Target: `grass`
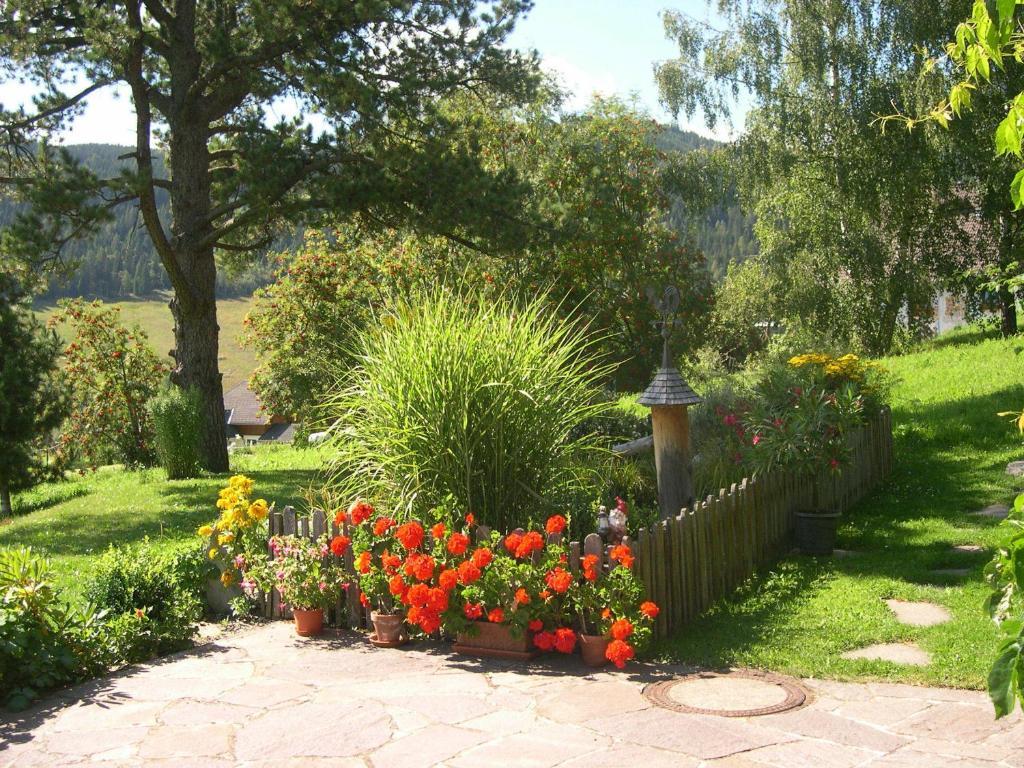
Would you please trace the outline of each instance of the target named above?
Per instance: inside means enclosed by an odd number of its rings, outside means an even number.
[[[1004,538],[997,521],[969,515],[989,504],[1010,501],[1016,490],[1013,479],[1004,474],[1006,462],[1024,457],[1024,447],[1006,420],[996,417],[996,411],[1024,408],[1024,338],[1005,340],[966,331],[935,340],[916,353],[882,361],[900,380],[893,399],[896,467],[890,479],[845,516],[838,546],[856,553],[843,559],[790,556],[751,579],[738,594],[720,602],[704,617],[661,645],[659,652],[666,657],[697,664],[752,666],[795,675],[842,679],[877,679],[983,689],[997,633],[981,607],[987,591],[981,572],[989,555],[953,553],[953,545],[978,544],[991,550]],[[932,665],[923,667],[840,659],[842,652],[874,643],[913,641],[932,654]],[[952,622],[925,629],[899,625],[883,601],[887,598],[930,601],[945,606],[953,616]],[[941,576],[931,571],[946,568],[970,568],[965,577]]]
[[[225,391],[246,380],[257,364],[255,353],[241,347],[239,340],[243,328],[242,322],[251,305],[250,299],[222,299],[218,301],[218,320],[220,327],[220,348],[219,365],[224,378]],[[159,354],[165,355],[174,347],[173,320],[168,304],[170,294],[156,293],[149,296],[116,302],[109,302],[110,305],[120,307],[122,321],[127,324],[138,324],[147,333],[150,343]],[[38,316],[45,320],[56,311],[55,305],[44,305],[36,308]]]
[[[0,527],[0,547],[28,545],[52,558],[57,585],[75,599],[96,555],[112,544],[134,543],[148,536],[159,548],[175,548],[198,542],[195,529],[218,515],[213,502],[229,475],[209,475],[193,480],[167,481],[162,469],[128,472],[118,467],[110,467],[61,483],[48,483],[15,497],[15,517]],[[318,450],[268,446],[232,458],[232,471],[247,474],[255,480],[255,494],[277,504],[304,507],[304,490],[314,482],[322,460]]]

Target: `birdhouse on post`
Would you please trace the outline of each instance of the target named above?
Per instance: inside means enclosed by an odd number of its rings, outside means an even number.
[[[663,338],[663,353],[661,366],[652,382],[638,399],[638,403],[651,408],[660,515],[664,519],[674,516],[693,502],[693,491],[689,432],[688,407],[701,402],[701,398],[690,388],[673,363],[669,345],[669,337],[674,326],[674,315],[680,303],[680,295],[675,287],[669,285],[659,299],[651,298],[662,317],[660,325]]]

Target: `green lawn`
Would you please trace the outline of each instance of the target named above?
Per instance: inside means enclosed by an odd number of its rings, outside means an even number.
[[[845,559],[790,557],[752,579],[739,594],[716,605],[710,613],[659,648],[666,657],[698,664],[751,666],[796,675],[842,679],[873,678],[982,689],[997,634],[981,607],[987,592],[981,573],[989,555],[951,553],[953,545],[977,544],[992,548],[1003,538],[996,521],[968,515],[993,502],[1008,502],[1015,493],[1014,481],[1003,473],[1007,461],[1024,457],[1020,438],[995,412],[1024,408],[1024,339],[1004,340],[962,331],[932,342],[917,353],[883,361],[900,379],[893,402],[896,466],[891,479],[846,515],[838,546],[857,553]],[[872,643],[914,641],[933,655],[932,666],[919,668],[879,662],[841,660],[840,653]],[[934,601],[947,607],[954,617],[951,623],[929,628],[911,628],[897,623],[883,602],[887,598]],[[935,576],[934,569],[971,567],[967,577]]]
[[[257,364],[255,352],[242,348],[239,340],[243,327],[242,322],[251,305],[251,299],[222,299],[218,301],[218,320],[220,327],[220,345],[219,366],[224,378],[225,391],[246,380]],[[173,331],[174,324],[168,304],[170,294],[156,293],[150,296],[108,303],[121,308],[121,319],[127,324],[139,324],[147,334],[151,344],[158,354],[165,355],[175,346]],[[44,321],[56,310],[53,305],[37,306],[37,313]]]
[[[74,597],[95,555],[111,544],[135,542],[146,536],[161,546],[174,547],[196,540],[195,529],[216,517],[215,500],[228,475],[210,475],[194,480],[168,481],[160,468],[128,473],[115,466],[62,483],[47,484],[15,497],[15,518],[0,527],[0,546],[28,545],[51,556],[58,584]],[[314,481],[321,462],[317,450],[269,446],[232,458],[232,470],[254,478],[256,496],[278,504],[305,507],[304,492]]]

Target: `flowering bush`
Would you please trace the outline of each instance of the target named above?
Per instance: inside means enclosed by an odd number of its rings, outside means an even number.
[[[881,364],[863,359],[853,354],[847,354],[837,357],[821,353],[810,353],[792,357],[788,361],[788,366],[808,376],[814,384],[831,393],[837,393],[848,386],[860,397],[865,415],[875,415],[881,407],[887,403],[891,387],[891,377]]]
[[[198,535],[209,539],[208,556],[221,569],[221,582],[226,587],[237,585],[251,561],[266,554],[267,531],[266,521],[270,510],[265,499],[251,499],[254,482],[243,474],[230,477],[229,484],[220,491],[216,505],[221,512],[217,520],[198,529]]]
[[[328,538],[325,534],[314,542],[295,536],[274,536],[269,543],[272,559],[258,558],[244,568],[242,585],[248,594],[256,590],[265,595],[276,587],[284,604],[299,610],[325,609],[337,603],[343,592],[349,588],[349,578],[342,568],[334,562]]]
[[[651,624],[659,612],[657,605],[649,601],[641,602],[642,588],[633,571],[634,557],[629,545],[621,544],[610,550],[612,566],[607,573],[602,573],[597,555],[584,555],[582,563],[582,577],[576,581],[570,594],[571,605],[578,617],[581,631],[586,634],[606,636],[611,639],[605,656],[620,668],[635,655],[636,646],[642,647],[650,638]]]

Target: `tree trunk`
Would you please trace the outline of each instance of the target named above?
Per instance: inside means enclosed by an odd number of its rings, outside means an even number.
[[[202,410],[202,423],[199,444],[200,461],[203,468],[213,472],[226,472],[229,468],[225,429],[222,381],[218,366],[219,336],[216,301],[216,265],[213,246],[202,244],[210,231],[211,194],[206,126],[185,111],[173,121],[170,142],[172,237],[178,279],[171,308],[175,321],[175,368],[171,381],[184,388],[192,387],[198,391]]]
[[[1001,332],[1004,337],[1015,335],[1018,331],[1018,326],[1015,297],[1005,286],[1000,288],[999,293],[999,297],[1001,317]]]
[[[9,486],[5,483],[0,486],[0,519],[8,518],[12,516],[13,512],[11,496]]]

